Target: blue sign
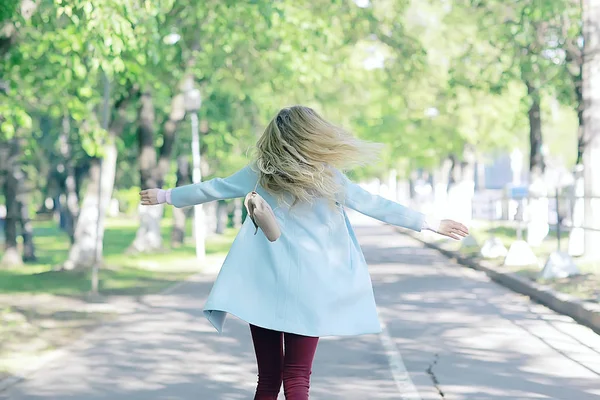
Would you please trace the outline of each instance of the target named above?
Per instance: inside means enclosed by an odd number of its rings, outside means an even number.
[[[519,186],[515,187],[509,187],[508,190],[508,196],[513,199],[522,199],[527,197],[528,195],[528,187],[526,186]]]

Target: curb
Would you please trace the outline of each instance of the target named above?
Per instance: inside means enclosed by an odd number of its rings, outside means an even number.
[[[503,271],[497,267],[483,260],[473,257],[466,257],[454,251],[445,249],[438,245],[424,239],[415,233],[397,229],[399,232],[415,239],[429,248],[435,249],[445,256],[451,259],[455,259],[461,265],[486,273],[492,280],[513,291],[528,296],[533,300],[559,313],[570,317],[579,323],[588,327],[600,335],[600,304],[583,301],[573,296],[558,292],[548,286],[542,285],[521,277],[514,273]]]
[[[111,321],[99,322],[96,326],[92,327],[73,342],[67,345],[48,352],[39,358],[35,364],[18,372],[14,375],[5,378],[0,380],[0,398],[2,398],[2,393],[9,389],[13,386],[27,379],[27,378],[40,370],[51,362],[67,355],[74,350],[85,341],[88,336],[111,326]],[[198,276],[202,275],[211,274],[215,264],[223,263],[221,258],[215,258],[212,263],[206,266],[209,271],[202,270],[189,276],[185,279],[175,283],[152,295],[167,295],[192,281]]]

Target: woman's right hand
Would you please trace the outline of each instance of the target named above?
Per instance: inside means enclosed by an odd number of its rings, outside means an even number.
[[[451,220],[442,220],[438,229],[437,233],[451,238],[457,240],[459,240],[469,235],[469,231],[466,226],[458,222]]]
[[[155,189],[149,189],[143,190],[140,192],[141,204],[144,205],[155,205],[159,204],[158,197],[158,195],[160,189],[153,188]]]

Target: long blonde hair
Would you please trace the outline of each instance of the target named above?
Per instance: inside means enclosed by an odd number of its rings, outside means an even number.
[[[311,202],[316,198],[325,198],[333,205],[339,198],[341,186],[334,169],[345,170],[367,163],[377,154],[381,145],[360,140],[342,128],[328,122],[312,109],[304,106],[294,106],[281,109],[268,125],[257,143],[256,165],[259,171],[261,186],[281,201],[286,202],[286,194],[293,198],[293,205],[299,202]]]

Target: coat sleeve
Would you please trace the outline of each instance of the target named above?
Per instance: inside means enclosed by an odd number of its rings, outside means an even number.
[[[186,207],[205,203],[217,200],[222,200],[243,197],[254,189],[258,178],[257,174],[252,170],[250,166],[247,166],[227,178],[215,178],[201,183],[182,186],[171,189],[170,197],[170,201],[172,205],[178,208]]]
[[[419,232],[423,229],[423,224],[425,219],[425,215],[400,204],[371,193],[349,180],[346,176],[342,174],[342,178],[345,197],[345,205],[350,208],[368,216],[389,224],[413,230]]]

